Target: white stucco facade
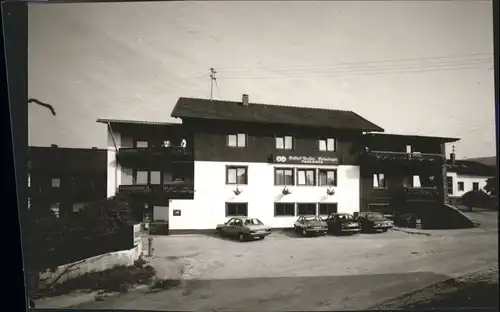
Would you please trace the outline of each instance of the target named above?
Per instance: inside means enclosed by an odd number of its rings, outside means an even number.
[[[473,183],[478,183],[479,190],[483,190],[486,185],[486,181],[491,177],[484,176],[470,175],[466,175],[458,174],[455,172],[447,172],[447,177],[451,177],[453,180],[453,192],[448,195],[455,197],[460,197],[466,193],[473,190]],[[459,183],[463,183],[463,190],[459,190]]]
[[[359,211],[360,205],[360,177],[359,166],[332,166],[310,165],[279,165],[264,163],[218,162],[195,161],[194,165],[195,171],[194,187],[195,191],[194,200],[172,200],[169,209],[169,230],[214,229],[217,224],[226,221],[226,203],[248,203],[248,216],[258,218],[267,225],[279,228],[292,226],[296,216],[275,216],[274,203],[337,203],[339,212],[346,212],[351,213]],[[290,168],[337,168],[337,187],[332,187],[335,191],[335,195],[327,195],[327,187],[319,186],[286,186],[292,193],[284,196],[281,191],[283,186],[274,186],[274,168]],[[248,184],[237,186],[243,192],[237,196],[233,193],[237,185],[226,185],[226,166],[247,166]],[[180,216],[174,216],[174,210],[180,210]]]

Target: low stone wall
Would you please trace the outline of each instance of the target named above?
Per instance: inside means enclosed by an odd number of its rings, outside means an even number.
[[[116,266],[132,266],[136,260],[138,260],[143,252],[143,244],[142,239],[136,237],[135,241],[135,245],[132,249],[113,252],[97,256],[92,257],[75,262],[59,266],[54,270],[48,270],[39,274],[40,287],[47,286],[55,284],[59,284],[71,279],[81,276],[87,273],[104,271],[112,268]]]

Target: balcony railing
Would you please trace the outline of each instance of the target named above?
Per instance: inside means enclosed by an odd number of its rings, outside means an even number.
[[[194,194],[194,184],[190,183],[170,183],[161,185],[159,184],[125,185],[120,185],[118,189],[119,193],[133,196],[150,197],[159,197],[173,199],[192,199]]]
[[[438,198],[439,193],[436,187],[405,187],[404,190],[404,195],[406,199],[434,199]]]
[[[416,152],[410,153],[402,152],[384,151],[370,150],[365,152],[365,155],[371,158],[378,160],[400,160],[423,161],[439,161],[443,159],[444,155],[436,153],[422,153]]]
[[[117,161],[122,165],[128,167],[144,164],[168,164],[174,162],[180,162],[184,161],[189,162],[193,160],[193,154],[191,150],[181,147],[151,147],[147,148],[120,148],[117,155]]]

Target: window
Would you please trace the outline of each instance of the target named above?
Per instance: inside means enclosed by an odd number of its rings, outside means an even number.
[[[473,191],[479,191],[479,183],[477,182],[473,182],[472,186]]]
[[[246,134],[242,133],[237,133],[239,134],[229,134],[227,137],[227,145],[230,147],[246,147]]]
[[[242,185],[247,184],[247,167],[235,167],[231,166],[226,168],[226,184],[237,184],[239,185],[244,184]]]
[[[333,169],[320,169],[319,172],[319,181],[318,181],[320,186],[336,186],[337,184],[337,170]]]
[[[423,187],[435,187],[436,185],[435,177],[427,174],[421,174],[419,175],[420,185]]]
[[[283,136],[281,137],[276,137],[276,149],[292,150],[293,148],[293,137],[291,136]]]
[[[297,214],[300,215],[316,215],[316,203],[301,203],[297,204]]]
[[[148,184],[148,171],[136,171],[135,177],[134,177],[135,182],[134,184],[142,185],[143,184]]]
[[[328,215],[331,213],[337,213],[338,211],[338,204],[336,203],[320,203],[319,206],[319,215]]]
[[[386,188],[387,186],[385,175],[382,173],[376,173],[374,174],[373,175],[373,188]]]
[[[451,177],[447,177],[447,193],[449,194],[453,194],[453,178]]]
[[[412,154],[412,146],[410,145],[406,145],[406,153],[410,154],[411,152]]]
[[[421,187],[421,183],[420,176],[416,175],[413,175],[412,179],[413,181],[413,187],[417,188]]]
[[[464,182],[459,182],[457,183],[458,191],[464,191]]]
[[[316,170],[314,169],[297,169],[297,185],[303,185],[312,186],[316,185],[315,180],[315,176]]]
[[[237,216],[248,216],[248,204],[246,203],[226,203],[226,217]]]
[[[318,142],[319,144],[319,150],[322,151],[335,151],[336,146],[336,140],[333,138],[328,138],[324,139],[320,139]]]
[[[161,184],[161,172],[159,171],[151,171],[150,174],[150,184],[157,185]]]
[[[136,146],[134,147],[139,148],[146,148],[148,147],[148,143],[147,141],[143,141],[137,140],[136,142]]]
[[[54,213],[57,218],[59,218],[60,212],[60,206],[59,202],[55,202],[57,203],[51,203],[50,206],[51,211]]]
[[[276,168],[275,171],[275,185],[293,186],[294,184],[294,169],[288,168]]]
[[[275,203],[275,216],[295,216],[295,204],[293,203]]]
[[[51,184],[53,188],[59,188],[60,186],[60,182],[61,184],[60,178],[52,178],[51,183]]]

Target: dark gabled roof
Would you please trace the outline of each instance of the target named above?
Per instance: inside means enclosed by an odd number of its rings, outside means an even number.
[[[379,133],[368,133],[367,136],[383,136],[389,138],[398,138],[404,139],[402,138],[413,140],[430,140],[439,141],[443,143],[448,143],[455,142],[461,140],[458,138],[440,137],[432,136],[410,135],[399,134]]]
[[[135,120],[129,120],[109,119],[100,119],[101,118],[97,119],[98,124],[99,123],[103,123],[108,124],[108,123],[115,124],[132,124],[151,125],[177,125],[180,123],[164,122],[149,121]]]
[[[357,130],[364,131],[383,131],[385,130],[355,113],[351,111],[298,107],[272,105],[251,103],[244,107],[240,102],[236,102],[180,97],[172,112],[171,116],[177,118],[194,118],[220,120],[263,123],[286,124],[300,126],[322,127]]]
[[[492,177],[497,175],[496,166],[489,166],[475,161],[467,160],[455,160],[454,165],[451,160],[447,160],[447,172],[454,172],[458,174],[466,175],[479,176]]]
[[[490,156],[492,157],[487,157],[469,158],[465,160],[474,161],[489,166],[497,166],[497,158],[496,156]]]

